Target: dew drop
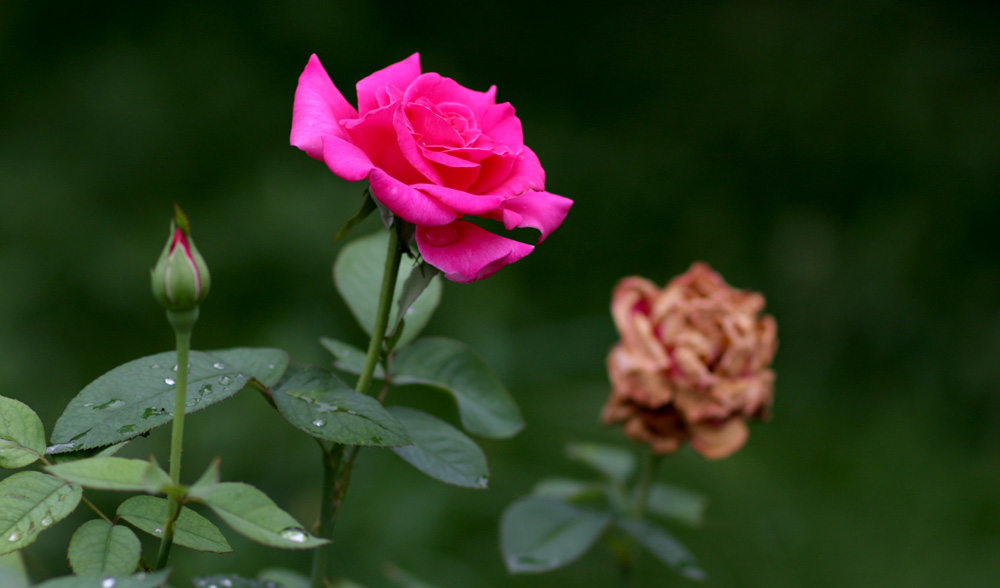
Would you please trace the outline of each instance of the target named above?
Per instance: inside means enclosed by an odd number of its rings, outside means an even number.
[[[53,524],[54,520],[51,515],[47,515],[39,521],[40,526],[44,528],[48,527]]]
[[[303,529],[296,527],[290,527],[283,530],[280,534],[282,538],[295,543],[306,543],[307,535]]]
[[[224,587],[229,588],[233,586],[232,581],[227,578],[225,578],[220,581],[220,585]]]
[[[89,403],[84,403],[83,407],[88,408],[92,407],[95,405],[91,402],[87,402]]]
[[[214,369],[218,370],[222,370],[226,367],[223,363],[219,362],[215,362],[212,366]]]
[[[101,588],[114,588],[116,582],[115,578],[111,577],[106,577],[108,578],[103,579],[101,583]]]
[[[163,533],[163,529],[161,528],[155,528],[153,533],[159,535]]]
[[[152,369],[160,369],[161,367],[159,364],[155,363],[154,363],[150,365],[151,370]]]
[[[60,444],[55,444],[46,448],[46,454],[52,454],[60,452],[67,451],[74,449],[77,445],[77,443],[64,443]]]
[[[171,369],[173,370],[171,371],[177,372],[179,368],[179,367],[176,363]]]
[[[348,410],[346,414],[355,415],[359,414],[357,412],[352,410]]]
[[[232,378],[228,375],[224,375],[219,378],[219,382],[223,385],[228,385],[232,382]]]
[[[201,396],[212,394],[213,390],[213,389],[212,385],[207,385],[200,388],[199,393]]]
[[[275,367],[275,365],[273,364],[269,364],[268,367],[269,370],[273,370]]]
[[[322,427],[325,423],[326,422],[322,419],[316,419],[312,421],[312,424],[317,427]]]
[[[484,488],[488,486],[488,482],[489,480],[488,476],[484,475],[479,477],[476,481],[477,486],[480,487]]]
[[[19,530],[15,530],[7,537],[8,541],[12,543],[17,541],[21,539],[23,533]]]
[[[175,378],[171,378],[169,377],[164,379],[165,384],[172,386],[176,384]]]

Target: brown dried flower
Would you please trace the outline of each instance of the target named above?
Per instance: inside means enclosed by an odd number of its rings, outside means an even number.
[[[734,289],[706,264],[695,262],[687,272],[673,279],[662,291],[646,279],[631,276],[620,281],[613,293],[611,311],[622,340],[611,350],[607,362],[613,392],[601,415],[604,423],[624,423],[624,433],[631,438],[649,444],[656,454],[675,452],[689,439],[694,449],[707,458],[722,458],[734,453],[748,438],[747,420],[769,417],[775,375],[769,368],[777,346],[775,319],[769,315],[759,316],[765,304],[762,294]]]

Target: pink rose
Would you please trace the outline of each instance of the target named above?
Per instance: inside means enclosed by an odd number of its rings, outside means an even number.
[[[760,316],[765,302],[761,294],[732,288],[706,264],[696,263],[684,274],[672,280],[663,290],[641,277],[628,277],[618,283],[612,298],[612,314],[622,339],[612,350],[607,361],[613,392],[602,413],[605,423],[624,423],[625,435],[650,445],[655,453],[675,452],[689,439],[696,450],[709,459],[728,456],[744,444],[748,437],[747,420],[767,417],[772,400],[774,373],[769,369],[777,347],[776,324],[772,316]]]
[[[539,243],[561,224],[573,201],[544,191],[545,174],[536,155],[523,142],[521,123],[510,103],[496,104],[494,86],[487,92],[473,91],[435,73],[421,73],[418,53],[357,82],[358,110],[351,106],[336,87],[314,54],[299,79],[294,101],[291,143],[312,157],[325,162],[331,171],[347,181],[369,180],[373,196],[398,217],[416,226],[416,242],[422,257],[452,281],[469,282],[488,277],[502,267],[523,258],[535,247],[497,235],[462,219],[466,214],[501,221],[507,230],[525,226],[540,230]]]

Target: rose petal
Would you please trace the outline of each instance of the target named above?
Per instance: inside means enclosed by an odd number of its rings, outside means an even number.
[[[502,218],[507,231],[517,227],[531,227],[539,230],[541,234],[538,242],[542,243],[548,235],[559,227],[567,215],[573,203],[571,199],[542,191],[528,191],[516,197],[504,200]]]
[[[421,75],[411,83],[405,92],[404,97],[405,103],[414,102],[421,98],[428,100],[431,104],[446,103],[455,103],[467,105],[477,119],[476,126],[482,128],[478,120],[487,110],[495,105],[496,86],[492,87],[486,92],[479,92],[462,86],[453,80],[432,72]]]
[[[409,103],[404,106],[406,118],[410,125],[420,144],[426,146],[457,147],[463,146],[464,142],[462,137],[456,130],[449,121],[426,105],[419,103]]]
[[[515,149],[523,145],[523,136],[522,123],[515,114],[515,110],[510,103],[502,103],[486,110],[480,121],[480,127],[498,144],[508,145]]]
[[[431,163],[424,158],[424,150],[416,141],[413,135],[413,131],[405,113],[405,107],[395,109],[392,120],[392,125],[395,133],[396,143],[395,147],[409,165],[422,175],[427,180],[432,182],[441,183],[442,181],[437,171]],[[425,180],[415,180],[420,183]],[[416,183],[411,180],[406,183]]]
[[[493,149],[489,156],[481,159],[479,176],[473,185],[468,187],[468,191],[479,194],[492,193],[502,181],[509,177],[516,161],[516,154],[503,146]]]
[[[420,74],[421,68],[420,64],[419,53],[415,53],[409,57],[395,64],[391,65],[368,76],[356,83],[359,113],[365,113],[379,107],[378,92],[388,86],[395,86],[401,90],[407,88]]]
[[[371,173],[369,179],[372,195],[394,213],[406,221],[419,225],[435,226],[448,224],[456,218],[457,214],[434,198],[419,191],[391,176],[379,168],[374,168]]]
[[[349,135],[352,143],[359,147],[369,158],[374,166],[405,183],[409,184],[434,180],[426,176],[412,165],[401,150],[400,142],[394,123],[395,114],[399,109],[395,105],[378,109],[368,112],[361,118],[345,122],[343,127]]]
[[[523,258],[533,250],[533,246],[499,236],[466,221],[456,221],[448,225],[435,227],[417,226],[416,237],[419,250],[424,259],[433,266],[441,270],[447,279],[457,282],[467,283],[488,277],[504,266]]]
[[[490,193],[507,197],[516,196],[528,190],[544,190],[545,173],[536,154],[525,145],[518,155],[508,177],[498,186],[490,190]]]
[[[357,118],[358,113],[346,100],[333,83],[315,54],[310,57],[305,69],[300,76],[293,104],[293,116],[290,143],[316,159],[323,160],[323,137],[332,136],[345,140],[349,138],[338,122],[343,119]]]
[[[739,417],[734,417],[719,423],[714,423],[710,421],[695,422],[689,424],[692,445],[696,451],[705,457],[711,459],[719,459],[729,456],[745,444],[749,434],[748,428],[744,420]]]
[[[342,139],[332,136],[327,136],[323,142],[323,159],[327,164],[330,170],[338,176],[348,181],[357,181],[366,178],[373,168],[373,164],[366,154],[357,146]]]
[[[411,187],[431,195],[456,213],[480,216],[497,209],[504,201],[500,196],[475,195],[464,191],[433,184],[416,184]]]

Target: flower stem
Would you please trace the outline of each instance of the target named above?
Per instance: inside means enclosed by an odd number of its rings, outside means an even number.
[[[354,390],[362,394],[367,394],[382,350],[394,295],[396,282],[403,251],[400,246],[396,228],[391,228],[376,316],[364,366]],[[319,536],[331,540],[339,508],[345,498],[358,449],[357,445],[346,449],[344,445],[336,445],[330,449],[322,447],[323,484],[322,489]],[[312,588],[325,588],[330,544],[328,544],[315,549],[312,573]]]
[[[644,516],[647,503],[656,472],[662,456],[649,451],[643,457],[639,475],[629,512],[630,517],[640,521]],[[635,565],[639,554],[636,550],[630,537],[622,533],[616,544],[615,552],[618,559],[622,588],[631,588],[634,584]]]
[[[167,311],[168,319],[175,331],[177,356],[175,386],[175,401],[172,426],[169,471],[172,484],[176,487],[180,485],[181,460],[183,444],[183,433],[185,417],[190,341],[194,323],[197,319],[198,309],[190,311]],[[163,534],[155,568],[160,569],[166,565],[173,541],[177,519],[180,513],[181,505],[177,497],[171,494],[168,498],[168,511],[163,526]]]

